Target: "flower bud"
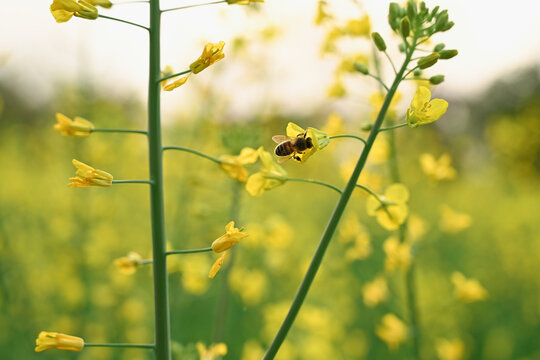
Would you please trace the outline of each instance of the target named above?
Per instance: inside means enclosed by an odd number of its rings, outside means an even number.
[[[371,123],[366,123],[362,125],[361,130],[364,131],[371,131],[372,127],[373,129],[373,124]]]
[[[423,70],[417,69],[413,72],[413,74],[416,78],[417,77],[421,76],[423,72],[421,71]]]
[[[435,85],[439,84],[443,82],[445,78],[444,75],[436,75],[429,78],[430,83]]]
[[[447,10],[442,11],[437,17],[437,19],[435,25],[435,30],[438,31],[442,31],[442,29],[447,25],[449,18],[448,20],[448,15]]]
[[[451,28],[456,24],[452,21],[448,22],[441,30],[442,32],[447,31],[451,29]]]
[[[356,61],[353,65],[355,70],[365,75],[367,75],[369,72],[368,67],[364,64],[360,62]]]
[[[408,1],[407,4],[407,14],[408,18],[412,21],[414,21],[415,18],[417,13],[417,6],[415,1]]]
[[[405,50],[405,45],[402,43],[401,42],[398,46],[399,51],[402,53],[404,53],[406,49]]]
[[[439,53],[444,49],[445,45],[444,43],[440,43],[436,45],[433,50],[435,52],[439,52]]]
[[[387,48],[384,40],[378,32],[373,32],[371,35],[374,42],[379,51],[383,52]]]
[[[389,4],[389,9],[388,20],[389,24],[394,31],[396,31],[399,29],[398,18],[400,11],[400,7],[398,3],[393,2]]]
[[[421,1],[420,4],[420,11],[421,13],[426,12],[427,14],[427,9],[426,5],[424,1]]]
[[[420,69],[425,69],[430,67],[434,65],[438,60],[440,56],[439,53],[436,53],[436,52],[421,58],[418,60],[417,64]]]
[[[458,55],[458,50],[454,49],[450,49],[448,50],[443,50],[439,52],[440,57],[438,57],[442,60],[444,60],[452,58]]]
[[[410,33],[410,23],[408,17],[404,17],[401,21],[400,27],[401,33],[404,37],[408,37]]]

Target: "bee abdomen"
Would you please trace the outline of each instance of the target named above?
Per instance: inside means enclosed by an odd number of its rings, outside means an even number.
[[[288,142],[284,142],[276,146],[275,150],[275,154],[279,156],[287,156],[294,152],[294,149],[291,143],[291,142],[286,141]]]

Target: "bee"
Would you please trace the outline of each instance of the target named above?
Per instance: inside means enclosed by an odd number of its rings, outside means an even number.
[[[281,158],[277,162],[282,163],[292,158],[298,161],[302,159],[297,155],[304,153],[307,149],[311,149],[313,147],[313,143],[311,137],[307,137],[307,132],[299,134],[295,137],[291,137],[283,135],[276,135],[271,138],[278,144],[275,149],[275,154]]]

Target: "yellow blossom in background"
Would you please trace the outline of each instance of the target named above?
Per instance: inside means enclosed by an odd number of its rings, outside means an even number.
[[[409,198],[409,192],[406,186],[400,183],[396,183],[388,186],[384,194],[379,196],[380,201],[375,196],[371,195],[368,198],[366,202],[366,207],[368,215],[376,217],[381,226],[388,230],[396,230],[402,224],[403,224],[408,214],[408,207],[406,203]]]
[[[339,228],[339,233],[341,242],[348,243],[352,242],[357,235],[365,231],[364,227],[360,223],[356,215],[351,213],[345,217],[342,224]]]
[[[261,172],[256,173],[250,176],[249,177],[246,183],[246,189],[251,196],[260,196],[267,190],[269,190],[281,185],[286,181],[287,173],[282,166],[277,163],[272,155],[261,147],[257,151],[262,164]]]
[[[438,160],[431,154],[425,153],[420,156],[420,164],[423,172],[430,178],[436,181],[451,180],[455,178],[456,174],[456,170],[452,167],[451,163],[451,159],[450,155],[446,153],[441,155]]]
[[[328,4],[327,2],[323,0],[319,0],[317,4],[317,9],[316,16],[314,21],[316,25],[320,25],[328,20],[332,19],[332,15],[328,12],[326,10]]]
[[[355,36],[362,36],[369,37],[371,33],[371,23],[369,15],[365,14],[362,18],[358,19],[352,19],[347,22],[343,29],[344,33],[348,35]]]
[[[226,344],[222,343],[212,344],[207,348],[203,343],[199,342],[195,345],[199,354],[199,360],[214,360],[218,359],[227,354],[227,348]]]
[[[383,249],[386,255],[385,260],[385,266],[386,270],[390,272],[396,269],[400,269],[406,271],[409,267],[411,263],[412,259],[411,251],[409,243],[400,243],[397,237],[393,236],[386,240],[383,244]]]
[[[220,167],[226,172],[228,176],[241,182],[246,182],[248,178],[249,174],[243,165],[251,164],[256,162],[258,158],[259,154],[257,150],[247,147],[243,148],[238,156],[224,155],[219,158],[220,162]]]
[[[258,341],[254,340],[248,340],[248,341],[244,343],[242,350],[242,355],[241,360],[246,360],[261,359],[263,358],[265,353],[265,349],[260,345]]]
[[[117,266],[121,274],[130,275],[135,273],[137,268],[141,267],[142,256],[135,252],[129,252],[127,257],[118,258],[114,260],[114,265]]]
[[[464,344],[462,340],[458,339],[449,340],[445,339],[438,339],[436,343],[436,348],[437,354],[440,360],[459,360],[463,359],[465,350]]]
[[[344,132],[344,123],[340,115],[336,113],[330,113],[332,114],[328,115],[327,121],[325,125],[323,126],[321,130],[325,133],[331,136],[341,134]]]
[[[369,158],[369,162],[376,165],[385,163],[389,160],[390,156],[390,143],[386,139],[382,137],[378,137],[373,144],[370,154]]]
[[[50,6],[50,10],[57,23],[61,23],[69,21],[73,16],[81,17],[88,19],[96,19],[98,16],[98,12],[96,7],[89,2],[80,0],[77,2],[74,0],[54,0]]]
[[[349,261],[362,260],[366,259],[370,256],[372,252],[371,241],[369,234],[367,232],[363,232],[359,234],[354,238],[353,245],[346,250],[345,255],[345,259]]]
[[[212,279],[214,278],[221,268],[224,262],[224,261],[226,253],[225,251],[213,264],[210,270],[208,277]]]
[[[211,43],[206,44],[202,54],[199,59],[194,62],[190,66],[190,68],[194,74],[197,74],[211,65],[224,58],[225,54],[223,53],[223,49],[225,45],[225,41],[221,41],[217,44]]]
[[[474,279],[467,279],[462,273],[458,272],[454,272],[451,277],[451,280],[454,285],[455,289],[455,295],[458,300],[463,302],[468,303],[485,300],[488,294],[486,289],[480,284],[478,280]]]
[[[188,256],[182,257],[182,261],[178,264],[181,275],[181,279],[182,287],[188,292],[195,295],[200,295],[206,292],[210,284],[208,277],[208,269],[211,265],[209,257],[203,256]]]
[[[166,91],[171,91],[185,84],[189,77],[189,75],[187,75],[185,76],[180,78],[172,82],[165,85],[162,85],[163,90]]]
[[[381,324],[377,326],[375,332],[378,337],[388,345],[389,349],[394,350],[398,348],[400,344],[406,340],[407,336],[407,327],[404,322],[399,319],[396,315],[392,314],[387,314],[382,317]]]
[[[414,243],[420,240],[426,233],[428,229],[428,225],[426,221],[417,215],[411,214],[408,219],[407,229],[408,233],[408,238],[411,243]]]
[[[461,213],[454,210],[447,205],[445,204],[440,206],[440,211],[441,217],[439,223],[439,227],[442,231],[447,233],[454,234],[458,233],[466,229],[472,225],[472,217],[465,213]]]
[[[431,97],[431,93],[429,89],[423,86],[419,86],[413,98],[410,107],[407,111],[407,122],[410,127],[414,128],[418,126],[431,123],[439,119],[446,111],[449,103],[442,99],[433,99],[430,101]]]
[[[82,338],[55,332],[47,332],[43,331],[39,333],[36,343],[35,351],[40,352],[48,349],[55,348],[60,350],[79,351],[83,349],[84,345],[84,341]]]
[[[306,161],[312,155],[319,150],[321,150],[328,145],[330,140],[327,134],[324,132],[315,128],[309,127],[305,130],[296,124],[291,122],[289,122],[286,129],[286,135],[289,137],[294,138],[300,135],[306,134],[306,138],[311,138],[312,143],[312,147],[308,149],[301,153],[297,153],[296,156],[300,159],[298,160],[293,157],[293,160],[302,163]]]
[[[247,5],[256,2],[264,2],[264,0],[227,0],[227,3],[230,5],[234,4],[243,5]]]
[[[354,62],[359,62],[366,65],[366,67],[369,63],[369,59],[367,55],[365,54],[355,54],[357,55],[348,56],[343,58],[337,70],[338,73],[346,72],[351,73],[356,73],[357,71],[354,66]]]
[[[347,92],[342,79],[338,76],[336,76],[333,83],[330,86],[327,90],[327,96],[333,98],[340,98],[345,96]]]
[[[368,307],[373,307],[387,300],[389,293],[386,279],[382,276],[378,276],[372,281],[367,283],[362,287],[362,291],[364,304]]]
[[[231,289],[237,292],[245,305],[252,306],[259,304],[265,295],[268,287],[268,282],[266,274],[260,270],[252,269],[251,270],[237,266],[234,266],[231,271],[228,280]]]
[[[377,173],[365,168],[361,173],[359,178],[358,183],[363,185],[376,192],[380,191],[382,186],[383,179],[381,175]],[[339,172],[341,177],[344,181],[348,181],[355,167],[359,157],[357,156],[351,156],[344,162],[339,165]],[[359,194],[365,197],[367,193],[361,189],[356,189],[355,194]]]
[[[53,126],[54,130],[58,131],[65,136],[69,135],[79,137],[85,137],[90,135],[91,131],[95,128],[93,124],[89,121],[80,117],[76,117],[72,120],[66,116],[60,113],[56,113],[56,118],[58,123]]]
[[[86,187],[91,186],[95,186],[108,187],[112,185],[113,176],[107,172],[94,168],[75,159],[73,159],[72,162],[77,169],[76,173],[76,177],[68,178],[72,182],[68,185],[73,188]]]
[[[327,33],[321,49],[322,54],[331,53],[335,52],[337,49],[336,43],[338,39],[344,35],[343,31],[339,28],[338,27],[334,27]]]
[[[369,95],[368,101],[371,105],[373,110],[370,115],[374,121],[378,115],[380,110],[382,107],[386,94],[381,92],[376,92]],[[396,118],[397,113],[396,110],[397,104],[402,100],[402,94],[398,91],[397,91],[391,101],[389,107],[387,111],[386,117],[392,119]]]
[[[240,232],[239,229],[234,227],[234,221],[230,221],[225,227],[226,233],[214,241],[211,246],[213,251],[217,253],[221,253],[231,248],[235,244],[239,242],[243,238],[250,236],[246,233]]]

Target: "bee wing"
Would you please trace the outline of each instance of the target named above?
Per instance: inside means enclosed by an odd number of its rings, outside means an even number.
[[[293,154],[285,156],[281,157],[278,157],[277,163],[281,164],[287,161],[292,158]]]
[[[279,144],[286,141],[289,141],[291,138],[287,136],[283,135],[274,135],[272,138],[273,141]]]

